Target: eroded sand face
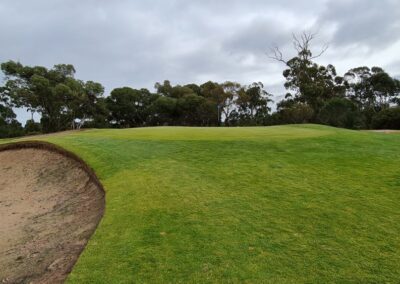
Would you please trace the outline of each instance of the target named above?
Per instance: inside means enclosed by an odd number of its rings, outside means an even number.
[[[0,283],[58,283],[63,282],[95,229],[102,216],[104,208],[104,193],[79,163],[56,152],[40,149],[29,149],[24,149],[0,151]]]

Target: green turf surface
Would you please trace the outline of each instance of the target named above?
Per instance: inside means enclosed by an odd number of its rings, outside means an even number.
[[[194,128],[170,127],[115,130],[94,130],[41,137],[78,154],[93,167],[106,190],[106,213],[67,281],[71,283],[158,283],[162,282],[203,283],[225,282],[316,283],[336,282],[341,283],[397,283],[400,278],[400,135],[359,132],[313,125],[243,128]]]

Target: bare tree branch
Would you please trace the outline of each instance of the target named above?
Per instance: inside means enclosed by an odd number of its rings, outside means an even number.
[[[271,59],[276,60],[276,61],[284,63],[286,66],[287,62],[283,57],[283,53],[280,50],[278,46],[274,46],[270,48],[270,54],[273,54],[271,55],[266,55]]]
[[[319,57],[324,54],[329,47],[329,44],[325,44],[320,52],[321,53],[319,53],[316,55],[311,57],[310,59],[314,59]]]
[[[300,35],[292,34],[292,43],[294,48],[297,52],[300,57],[304,60],[312,60],[319,57],[324,54],[329,47],[328,43],[324,45],[319,53],[313,56],[310,49],[311,43],[316,37],[317,33],[312,33],[303,31]],[[279,47],[275,45],[270,48],[267,54],[269,58],[285,64],[286,65],[288,64],[288,60],[284,59],[283,54]]]
[[[303,48],[301,42],[296,35],[297,34],[292,33],[292,37],[293,39],[292,43],[295,50],[299,53],[302,49]],[[303,34],[302,37],[302,41],[304,42],[303,38]]]

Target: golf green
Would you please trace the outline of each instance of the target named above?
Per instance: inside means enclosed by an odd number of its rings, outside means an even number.
[[[400,280],[400,135],[345,130],[315,125],[290,125],[271,127],[224,128],[163,127],[126,129],[89,130],[28,138],[54,143],[77,154],[93,168],[106,190],[106,208],[104,216],[69,277],[67,283],[212,283],[216,282],[319,283],[335,282],[344,283],[394,283]]]

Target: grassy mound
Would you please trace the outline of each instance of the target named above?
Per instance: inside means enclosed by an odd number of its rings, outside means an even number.
[[[41,139],[57,144],[79,155],[93,167],[106,190],[106,212],[98,228],[68,279],[70,283],[195,282],[316,282],[396,282],[400,277],[400,135],[349,131],[314,125],[240,128],[194,128],[172,127],[114,130],[93,130],[46,136]]]

